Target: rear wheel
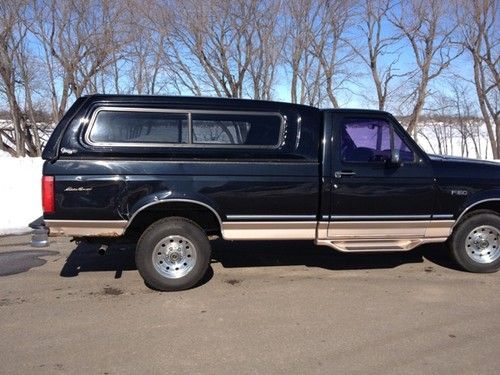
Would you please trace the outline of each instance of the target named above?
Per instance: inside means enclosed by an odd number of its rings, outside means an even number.
[[[500,217],[491,213],[482,213],[469,217],[459,224],[453,235],[451,243],[451,249],[452,255],[458,264],[466,270],[472,272],[496,272],[500,267]]]
[[[156,289],[166,291],[184,290],[194,286],[201,281],[207,270],[210,260],[211,248],[207,237],[203,230],[192,221],[182,218],[166,218],[156,222],[146,229],[138,241],[135,255],[138,271],[148,285]]]

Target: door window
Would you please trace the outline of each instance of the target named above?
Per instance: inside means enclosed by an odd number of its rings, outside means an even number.
[[[379,119],[348,119],[343,125],[341,131],[341,153],[342,161],[347,162],[384,162],[391,159],[391,137],[393,137],[393,146],[395,150],[399,151],[401,162],[413,162],[415,158],[414,154],[400,136],[393,130],[391,125],[388,121]]]

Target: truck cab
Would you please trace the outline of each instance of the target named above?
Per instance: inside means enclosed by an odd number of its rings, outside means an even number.
[[[408,251],[423,243],[448,241],[455,259],[466,271],[493,272],[500,267],[500,164],[426,155],[391,114],[379,111],[348,109],[321,109],[295,104],[249,100],[208,98],[94,95],[78,99],[58,125],[45,148],[42,186],[44,214],[33,226],[53,236],[62,235],[109,244],[121,236],[136,241],[136,262],[139,272],[150,285],[161,290],[177,290],[192,287],[202,278],[210,259],[210,238],[220,237],[226,240],[309,240],[344,252],[375,251]]]
[[[378,111],[342,110],[324,111],[326,121],[331,128],[330,161],[323,166],[323,175],[329,177],[330,204],[327,234],[317,241],[343,251],[394,250],[408,250],[422,243],[443,241],[447,238],[453,224],[451,214],[435,213],[436,187],[432,164],[429,158],[402,129],[397,120],[387,113]],[[429,231],[431,226],[440,230]]]

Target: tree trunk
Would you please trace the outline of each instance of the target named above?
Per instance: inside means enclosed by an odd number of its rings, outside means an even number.
[[[496,123],[496,135],[495,133],[492,122],[490,118],[489,113],[487,106],[486,101],[484,90],[482,90],[482,82],[480,68],[481,70],[480,61],[480,57],[475,54],[473,55],[474,63],[474,76],[476,92],[481,112],[487,129],[488,135],[492,150],[493,158],[498,160],[500,157],[500,145],[498,141],[499,140],[500,126]]]

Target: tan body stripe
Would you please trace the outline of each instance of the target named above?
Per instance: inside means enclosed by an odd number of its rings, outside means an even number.
[[[342,251],[402,251],[409,250],[423,243],[434,242],[444,242],[450,236],[455,220],[423,220],[421,221],[341,221],[330,222],[324,221],[274,221],[252,222],[223,222],[221,230],[223,238],[227,240],[314,240],[317,245],[329,246]],[[45,220],[46,225],[50,228],[50,235],[54,236],[62,235],[80,237],[91,236],[114,237],[123,235],[127,226],[127,220],[110,221],[72,220]]]
[[[79,237],[92,236],[115,237],[123,235],[128,222],[124,220],[44,220],[45,224],[50,230],[50,236],[72,236]]]

